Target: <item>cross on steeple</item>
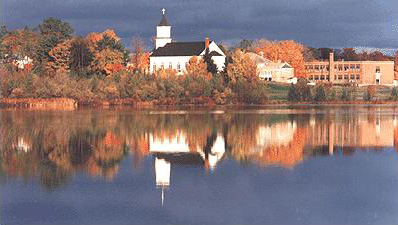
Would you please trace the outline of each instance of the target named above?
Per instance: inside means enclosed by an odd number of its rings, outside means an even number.
[[[163,15],[165,15],[165,11],[166,11],[164,7],[162,10],[161,10]]]

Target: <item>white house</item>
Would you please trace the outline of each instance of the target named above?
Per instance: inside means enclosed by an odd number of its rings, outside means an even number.
[[[251,60],[255,62],[257,66],[257,72],[259,76],[259,78],[265,80],[270,81],[290,83],[296,83],[298,79],[294,77],[294,68],[289,64],[285,62],[277,61],[279,62],[274,62],[270,60],[264,58],[260,52],[260,55],[257,54],[252,52],[249,52],[245,54],[247,54]]]
[[[203,57],[205,54],[207,49],[217,68],[220,72],[224,69],[225,59],[226,58],[225,54],[221,49],[214,41],[210,41],[207,36],[204,41],[190,42],[174,42],[171,37],[171,27],[167,21],[165,14],[165,9],[163,9],[162,12],[163,13],[162,18],[157,28],[157,33],[155,43],[155,47],[154,51],[150,54],[150,73],[155,72],[161,68],[168,69],[175,69],[179,75],[183,74],[186,66],[192,56]]]

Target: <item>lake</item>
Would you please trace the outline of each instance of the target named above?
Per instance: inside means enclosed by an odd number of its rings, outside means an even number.
[[[38,111],[7,109],[1,111],[1,185],[1,224],[349,224],[398,224],[398,108],[391,106],[304,106],[282,106],[206,108],[173,108],[138,109],[128,108],[104,109],[81,109],[73,111]]]

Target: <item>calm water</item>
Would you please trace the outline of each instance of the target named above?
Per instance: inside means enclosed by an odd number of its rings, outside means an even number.
[[[237,109],[229,108],[220,109],[138,110],[129,109],[107,110],[85,109],[67,112],[1,110],[1,224],[398,224],[398,108],[386,106],[380,107],[333,107],[272,107]]]

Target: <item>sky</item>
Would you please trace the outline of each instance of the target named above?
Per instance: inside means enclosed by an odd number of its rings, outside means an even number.
[[[147,46],[151,46],[151,37],[155,36],[156,26],[161,20],[161,8],[166,8],[166,16],[172,27],[172,38],[177,41],[198,41],[204,39],[205,34],[209,34],[211,39],[231,46],[243,39],[295,40],[311,47],[331,47],[336,48],[349,47],[398,48],[398,0],[392,0],[179,0],[50,0],[1,0],[1,23],[6,24],[9,29],[18,29],[26,26],[35,27],[46,17],[56,17],[69,22],[74,27],[76,35],[85,35],[89,32],[101,32],[107,28],[112,28],[128,47],[133,36],[141,37],[145,42]]]

